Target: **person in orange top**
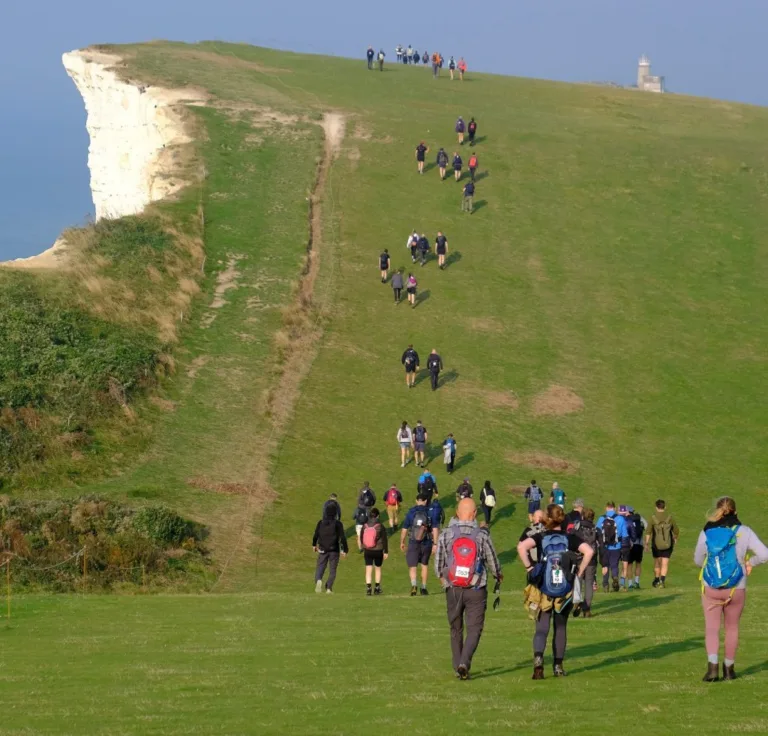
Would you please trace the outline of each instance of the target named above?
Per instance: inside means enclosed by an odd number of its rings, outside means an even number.
[[[459,77],[461,81],[463,81],[465,73],[467,69],[467,65],[462,56],[457,65],[459,73]]]

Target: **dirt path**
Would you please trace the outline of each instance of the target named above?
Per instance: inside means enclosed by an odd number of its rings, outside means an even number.
[[[272,462],[280,440],[287,428],[300,392],[301,383],[310,371],[318,350],[322,329],[314,301],[314,289],[323,252],[323,202],[329,171],[334,160],[339,154],[345,133],[345,117],[337,113],[326,113],[321,124],[325,134],[325,142],[323,155],[318,165],[314,185],[309,197],[307,254],[294,300],[285,313],[283,328],[275,338],[281,346],[283,356],[274,382],[265,400],[265,420],[269,423],[265,437],[257,442],[254,452],[258,454],[251,466],[252,477],[247,489],[239,535],[223,565],[214,589],[225,590],[236,587],[238,572],[247,570],[249,578],[253,576],[254,564],[258,566],[258,546],[262,537],[260,527],[265,511],[275,494],[270,485]]]

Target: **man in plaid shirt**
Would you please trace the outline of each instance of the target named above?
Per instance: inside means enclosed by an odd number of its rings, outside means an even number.
[[[501,566],[487,528],[479,527],[476,521],[477,508],[472,498],[464,498],[458,504],[456,516],[439,537],[435,559],[435,571],[446,593],[447,613],[450,626],[453,667],[457,678],[464,680],[469,679],[472,658],[477,648],[484,625],[488,593],[487,588],[488,572],[500,582],[503,578]],[[461,537],[473,538],[477,548],[477,563],[474,568],[470,587],[460,587],[451,583],[449,574],[454,575],[458,568],[453,570],[454,542]],[[468,632],[464,640],[464,626],[465,621]]]

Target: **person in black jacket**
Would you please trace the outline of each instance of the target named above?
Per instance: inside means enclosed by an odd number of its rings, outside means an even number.
[[[330,571],[325,587],[326,593],[331,594],[340,557],[345,557],[348,551],[348,547],[342,523],[334,517],[334,509],[329,509],[317,524],[312,541],[313,551],[318,554],[315,576],[315,590],[318,594],[323,590],[323,578],[326,568],[329,567]]]
[[[439,374],[443,367],[442,359],[435,349],[433,349],[428,359],[427,366],[430,373],[432,391],[436,390],[438,386],[438,382]]]
[[[335,493],[331,493],[328,500],[324,503],[322,513],[322,518],[333,518],[340,521],[342,516],[340,505],[337,494]]]
[[[496,497],[495,490],[492,488],[490,480],[486,480],[480,494],[480,505],[484,515],[486,527],[490,525],[491,513],[496,504]]]
[[[406,384],[409,388],[414,386],[416,375],[420,364],[419,355],[410,343],[402,355],[401,362],[404,365],[405,369]]]

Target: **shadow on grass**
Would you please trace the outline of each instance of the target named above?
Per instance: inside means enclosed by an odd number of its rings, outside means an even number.
[[[488,177],[489,176],[489,172],[487,170],[482,172],[477,173],[475,177],[475,182],[480,181]]]
[[[511,502],[504,506],[495,508],[492,513],[492,516],[491,527],[500,520],[506,519],[512,517],[515,512],[517,503]]]
[[[652,608],[668,604],[680,597],[680,594],[671,594],[662,596],[640,597],[634,593],[630,592],[628,593],[612,593],[607,596],[603,595],[598,603],[593,605],[593,611],[603,614],[608,614],[619,613],[627,610]]]
[[[455,461],[454,466],[454,472],[468,465],[474,460],[475,456],[474,452],[467,452]]]
[[[452,370],[446,371],[442,373],[438,386],[439,387],[446,384],[454,383],[460,375],[456,370]]]
[[[425,290],[417,294],[416,303],[415,301],[416,306],[420,306],[424,302],[430,298],[431,294],[431,290]]]
[[[478,201],[474,202],[473,207],[473,213],[487,206],[487,201],[483,199]]]
[[[651,660],[656,661],[665,657],[679,654],[697,649],[703,649],[702,637],[692,637],[676,642],[666,642],[650,646],[625,656],[617,655],[587,666],[570,669],[571,674],[588,672],[630,662],[634,664],[641,661]],[[578,656],[571,652],[567,652],[567,656]]]
[[[740,677],[745,677],[751,675],[755,675],[765,670],[768,670],[768,660],[759,664],[755,664],[748,667],[742,670],[737,670],[737,675]]]
[[[446,269],[462,260],[462,255],[460,251],[453,251],[447,255],[445,260],[444,267]]]
[[[479,144],[485,141],[487,137],[482,135],[480,136],[476,136],[474,140],[475,145]]]

